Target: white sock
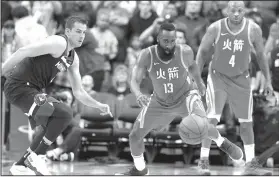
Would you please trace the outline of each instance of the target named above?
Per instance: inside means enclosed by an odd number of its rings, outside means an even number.
[[[206,148],[202,147],[200,153],[200,158],[208,158],[209,156],[210,148]]]
[[[132,154],[132,156],[134,160],[134,164],[137,169],[137,170],[142,171],[146,166],[143,155],[142,153],[140,156],[133,156]]]
[[[251,161],[255,156],[255,144],[251,144],[249,145],[244,145],[245,155],[246,163]]]
[[[216,141],[214,142],[216,143],[218,147],[220,147],[222,143],[223,143],[225,139],[218,133],[218,138],[212,141]]]

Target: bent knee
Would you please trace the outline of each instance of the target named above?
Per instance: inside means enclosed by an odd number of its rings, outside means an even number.
[[[54,109],[55,107],[53,114],[54,118],[55,117],[66,119],[72,120],[73,116],[73,112],[71,108],[67,105],[63,103],[53,103]]]

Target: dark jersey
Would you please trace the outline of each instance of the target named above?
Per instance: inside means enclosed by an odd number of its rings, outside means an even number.
[[[69,66],[71,66],[74,60],[75,51],[73,50],[70,51],[68,56],[67,57],[68,39],[66,35],[59,35],[63,37],[64,37],[67,42],[67,47],[66,49],[60,57],[56,58],[49,54],[33,57],[24,59],[14,67],[9,77],[17,81],[29,83],[36,87],[40,90],[44,88],[50,83],[51,83],[56,76],[60,71],[65,71],[67,70]]]
[[[279,90],[279,47],[274,48],[271,52],[271,64],[272,80],[272,85],[274,89],[274,90],[278,92]]]

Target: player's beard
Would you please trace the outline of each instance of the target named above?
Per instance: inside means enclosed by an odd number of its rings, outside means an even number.
[[[163,56],[162,59],[167,60],[169,60],[173,57],[175,49],[175,45],[172,49],[170,49],[168,54],[165,49],[163,47],[162,48],[160,44],[158,44],[158,51],[160,56]]]

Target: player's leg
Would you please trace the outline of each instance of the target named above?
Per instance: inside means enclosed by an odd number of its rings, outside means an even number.
[[[268,175],[271,173],[270,172],[260,168],[260,165],[255,168],[254,168],[250,165],[252,160],[255,156],[255,147],[254,140],[253,121],[252,115],[253,107],[253,103],[252,90],[250,90],[246,88],[241,88],[239,85],[233,84],[233,88],[232,88],[228,91],[228,95],[231,107],[239,121],[240,125],[240,135],[244,145],[245,156],[246,160],[246,165],[245,169],[244,174],[249,173],[252,171],[257,175]],[[243,78],[239,78],[239,79],[240,84],[243,79],[244,81],[244,76]]]
[[[227,139],[221,136],[215,125],[212,124],[208,122],[208,138],[205,139],[208,139],[213,140],[221,150],[222,150],[226,153],[234,160],[238,160],[242,159],[243,155],[241,148],[240,148],[231,142]],[[190,104],[192,106],[187,106],[191,108],[189,109],[188,109],[190,113],[193,113],[203,118],[206,118],[206,114],[202,103],[200,98],[199,95],[195,94],[189,96]],[[209,172],[205,173],[208,174],[209,174]]]
[[[129,135],[129,139],[130,151],[133,158],[134,163],[134,167],[132,168],[127,172],[120,174],[115,174],[118,175],[146,175],[148,174],[148,170],[145,163],[144,156],[145,147],[144,142],[144,138],[151,130],[159,128],[169,124],[173,119],[174,119],[172,110],[168,110],[161,108],[161,106],[153,99],[152,98],[148,108],[147,107],[143,108],[134,124],[133,128]]]
[[[225,104],[227,98],[227,94],[224,90],[224,85],[222,81],[217,74],[213,71],[209,71],[207,89],[206,93],[207,111],[207,116],[211,125],[216,126],[220,120],[222,111]],[[212,140],[208,138],[207,138],[202,141],[202,145],[200,153],[200,160],[198,166],[199,171],[201,175],[208,175],[209,173],[209,158],[210,148]],[[218,131],[218,138],[221,137]],[[216,131],[212,131],[212,133],[217,133]]]

